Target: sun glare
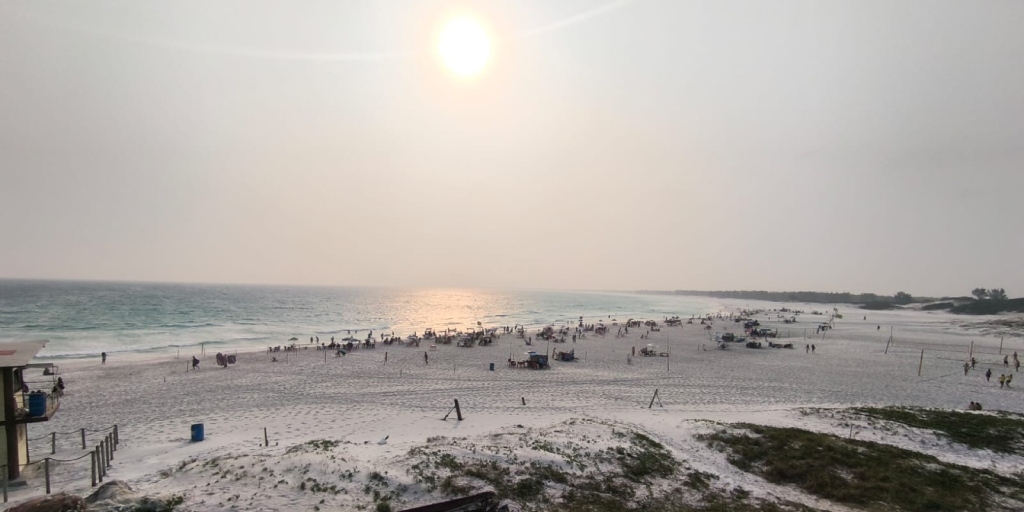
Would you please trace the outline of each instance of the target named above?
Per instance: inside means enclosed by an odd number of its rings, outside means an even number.
[[[478,74],[488,62],[491,50],[490,40],[484,28],[477,22],[469,18],[462,17],[454,19],[447,23],[440,35],[438,47],[439,56],[446,66],[458,75],[466,77]]]

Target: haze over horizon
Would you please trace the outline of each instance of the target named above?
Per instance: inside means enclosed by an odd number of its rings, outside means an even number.
[[[542,0],[279,2],[101,2],[12,1],[0,4],[0,278],[371,286],[522,288],[593,290],[751,289],[966,295],[975,287],[1004,287],[1011,296],[1024,295],[1024,236],[1017,205],[1024,184],[1024,2],[840,1]],[[436,55],[453,15],[473,21],[454,36],[455,53]]]

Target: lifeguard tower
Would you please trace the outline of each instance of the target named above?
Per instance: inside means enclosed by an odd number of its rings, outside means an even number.
[[[19,477],[21,466],[28,462],[28,439],[27,424],[48,421],[59,408],[59,397],[52,392],[52,379],[33,382],[27,380],[25,374],[29,368],[53,368],[50,364],[30,364],[31,359],[47,344],[46,339],[22,342],[0,343],[0,391],[2,418],[0,433],[0,453],[3,457],[1,463],[7,464],[7,479],[13,480]],[[36,389],[32,386],[45,386],[45,388]]]

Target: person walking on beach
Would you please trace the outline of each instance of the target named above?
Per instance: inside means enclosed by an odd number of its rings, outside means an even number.
[[[428,354],[425,350],[424,355],[424,359],[425,365],[427,365],[429,364],[428,359]]]
[[[970,363],[966,362],[965,362],[963,366],[965,376],[967,375],[970,368]]]
[[[1009,388],[1013,377],[1013,374],[1007,374],[1005,382],[1006,387]]]
[[[816,348],[814,344],[812,344],[811,347],[811,351],[813,354],[816,350]]]
[[[101,352],[101,364],[105,364],[107,357],[107,356],[106,352]]]
[[[990,368],[986,371],[985,375],[987,383],[988,382],[990,382],[990,378],[992,373]]]
[[[1020,366],[1020,362],[1021,361],[1017,360],[1015,362],[1015,371],[1019,371]]]
[[[970,362],[971,368],[972,370],[975,369],[976,363],[976,357],[975,359],[972,355]]]
[[[1009,366],[1008,357],[1010,356],[1006,355],[1008,356],[1004,356],[1004,362],[1003,360],[1004,366],[1004,367],[1008,367]]]
[[[1006,375],[1005,374],[1001,374],[999,378],[1000,389],[1001,388],[1003,388],[1005,384],[1006,379]]]
[[[193,356],[192,361],[192,368],[193,370],[198,369],[199,363],[200,365],[200,360]]]
[[[810,346],[809,344],[805,346],[805,351],[806,353],[810,353]]]

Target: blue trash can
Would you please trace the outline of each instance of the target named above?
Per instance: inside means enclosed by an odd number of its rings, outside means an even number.
[[[204,441],[204,425],[201,423],[191,425],[191,441],[195,442]]]
[[[489,369],[490,371],[494,371],[495,367],[495,365],[493,362],[489,364]]]
[[[46,412],[46,393],[31,393],[28,397],[28,405],[29,415],[32,417],[38,417],[45,416]]]

